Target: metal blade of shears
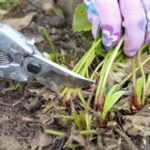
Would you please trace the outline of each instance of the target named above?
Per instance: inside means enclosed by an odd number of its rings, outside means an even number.
[[[37,58],[37,60],[38,58],[41,63],[42,60],[43,68],[44,68],[42,72],[41,76],[45,78],[45,82],[49,80],[54,81],[56,84],[61,85],[61,84],[69,86],[74,87],[84,88],[89,86],[93,84],[94,83],[93,81],[82,76],[77,74],[74,72],[55,63],[46,58],[41,55],[39,56],[40,55],[35,55],[33,56]]]

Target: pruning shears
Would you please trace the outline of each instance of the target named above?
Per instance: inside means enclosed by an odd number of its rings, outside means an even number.
[[[26,82],[27,81],[32,78],[35,78],[41,83],[48,86],[50,82],[50,81],[54,81],[56,84],[61,85],[61,84],[68,85],[72,87],[78,87],[83,88],[93,84],[93,81],[92,81],[73,72],[59,65],[44,57],[40,51],[38,51],[34,44],[34,39],[29,39],[24,36],[24,35],[17,31],[15,29],[8,25],[3,23],[0,23],[0,77],[13,80]]]

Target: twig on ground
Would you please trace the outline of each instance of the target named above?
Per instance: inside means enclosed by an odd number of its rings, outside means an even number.
[[[130,150],[138,150],[135,145],[132,141],[125,133],[123,130],[116,128],[118,129],[114,129],[114,131],[118,133],[127,143]]]
[[[1,105],[8,107],[11,107],[13,105],[2,102],[0,102],[0,106]]]

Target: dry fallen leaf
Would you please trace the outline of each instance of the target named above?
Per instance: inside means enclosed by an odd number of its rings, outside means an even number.
[[[16,29],[16,30],[20,31],[28,26],[31,22],[34,16],[36,16],[36,13],[34,12],[31,13],[21,18],[10,18],[2,20],[2,22],[6,23],[10,25]]]
[[[41,147],[45,147],[49,146],[52,142],[52,137],[46,134],[47,133],[43,133],[40,135],[39,142],[39,146]]]
[[[47,135],[47,134],[40,131],[37,131],[35,134],[34,138],[32,139],[30,145],[32,150],[39,149],[40,150],[47,147],[51,144],[52,144],[53,140],[51,136]]]
[[[52,92],[49,90],[45,88],[41,88],[39,89],[29,89],[29,92],[37,94],[37,96],[39,96],[43,97],[43,99],[47,101],[50,100],[54,100],[55,99],[57,94],[53,92]]]
[[[69,135],[71,136],[69,136],[67,141],[65,145],[65,148],[74,143],[74,142],[78,143],[75,145],[79,145],[85,147],[86,145],[86,141],[84,137],[84,136],[81,135],[77,133],[74,129],[73,127],[71,134]]]
[[[41,99],[40,101],[39,97],[33,97],[32,99],[32,97],[28,99],[28,101],[24,104],[24,108],[29,111],[34,111],[38,109],[40,109],[40,108],[42,104],[41,103]]]
[[[111,150],[115,149],[116,150],[120,150],[121,148],[121,139],[117,140],[119,139],[116,139],[108,137],[103,137],[103,141],[105,149],[107,150]]]
[[[146,136],[150,136],[150,113],[147,111],[147,112],[142,110],[142,112],[138,113],[135,115],[134,116],[128,115],[124,117],[125,120],[124,129],[129,135],[134,136],[138,135],[146,137]],[[147,107],[145,108],[147,109]]]

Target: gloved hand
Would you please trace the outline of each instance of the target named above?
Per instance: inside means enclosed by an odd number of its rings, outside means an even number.
[[[102,41],[107,50],[108,50],[117,44],[123,33],[122,33],[124,28],[125,37],[124,50],[124,51],[127,56],[133,56],[137,53],[141,46],[145,43],[150,43],[150,0],[84,0],[85,3],[87,7],[87,12],[88,20],[91,22],[92,26],[92,31],[94,38],[96,37],[99,24],[102,30]]]

